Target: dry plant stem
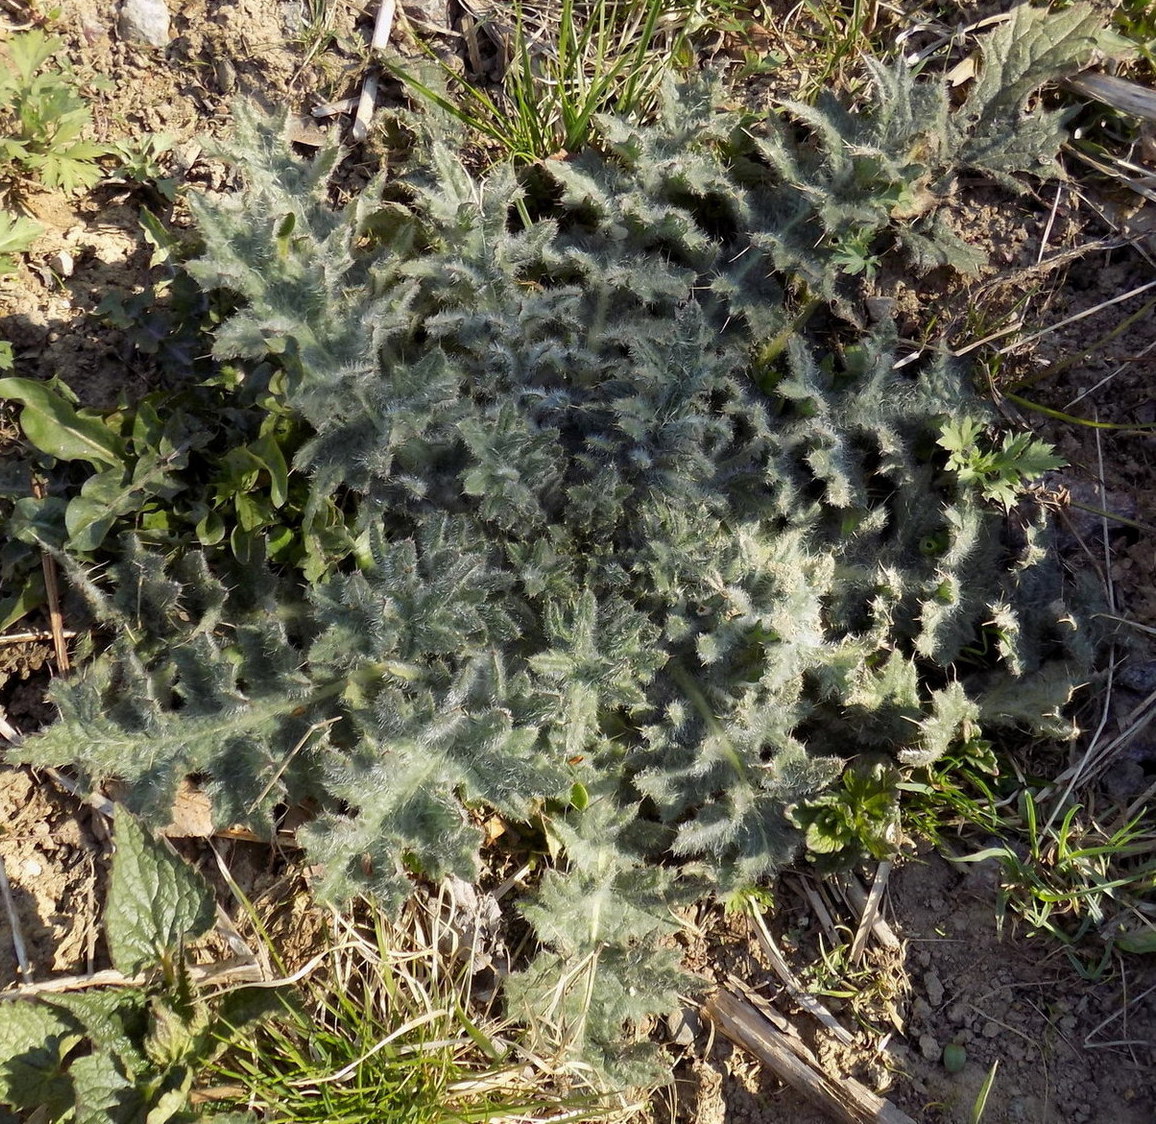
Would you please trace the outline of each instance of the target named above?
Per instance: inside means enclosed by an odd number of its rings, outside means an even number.
[[[372,71],[365,76],[361,93],[350,134],[353,143],[359,143],[365,140],[368,134],[369,126],[376,101],[378,86],[378,77],[376,72]]]
[[[27,955],[22,928],[12,897],[10,884],[7,877],[5,864],[2,856],[0,856],[0,895],[9,920],[13,948],[21,977],[27,985],[31,985],[33,981],[32,969]]]
[[[1114,586],[1111,574],[1111,549],[1107,516],[1101,515],[1101,528],[1105,591],[1109,610],[1113,615],[1117,611]],[[1096,746],[1108,719],[1115,664],[1115,650],[1114,645],[1111,652],[1103,710],[1099,725],[1090,745]],[[1060,797],[1055,802],[1044,827],[1045,832],[1049,830],[1066,804],[1081,775],[1077,771],[1070,778]],[[1097,484],[1100,503],[1107,505],[1101,433],[1097,428],[1094,432],[1096,445],[1098,477]],[[1094,415],[1098,421],[1098,410]]]
[[[195,1106],[220,1102],[242,1103],[248,1095],[248,1090],[242,1085],[221,1085],[210,1088],[192,1090],[189,1094],[189,1104]]]
[[[960,358],[979,348],[1005,336],[1020,331],[1023,326],[1023,320],[1017,317],[1015,321],[990,333],[985,336],[951,352],[953,357]]]
[[[1084,164],[1108,178],[1124,184],[1134,193],[1150,201],[1156,201],[1156,191],[1150,186],[1151,177],[1144,174],[1142,169],[1114,156],[1109,163],[1096,159],[1088,153],[1067,144],[1063,150],[1072,155]],[[1138,172],[1137,176],[1128,176],[1125,172]]]
[[[1038,267],[1042,262],[1046,251],[1065,186],[1062,182],[1057,186],[1055,195],[1041,239],[1036,263]]]
[[[365,78],[351,131],[351,139],[358,144],[366,138],[377,95],[378,85],[378,76],[376,71],[370,71]],[[383,0],[377,12],[371,44],[371,51],[376,54],[384,50],[391,32],[396,9],[396,0]]]
[[[14,644],[42,642],[51,640],[55,641],[55,635],[52,631],[44,630],[22,632],[0,635],[0,647]],[[79,634],[72,630],[62,630],[60,636],[66,640],[74,638]]]
[[[894,1105],[850,1077],[833,1078],[824,1072],[818,1061],[801,1043],[779,1030],[750,1004],[729,990],[720,990],[711,996],[703,1007],[703,1013],[725,1037],[750,1053],[834,1120],[851,1124],[916,1124],[913,1120]]]
[[[1063,358],[1019,381],[1018,388],[1023,389],[1055,376],[1083,362],[1131,329],[1134,324],[1146,322],[1151,312],[1156,306],[1156,299],[1148,302],[1138,310],[1117,323],[1107,332],[1078,351],[1071,352]],[[1149,345],[1140,352],[1121,363],[1115,370],[1092,386],[1082,391],[1066,404],[1064,408],[1068,409],[1109,382],[1129,366],[1147,355],[1153,345]]]
[[[251,814],[262,803],[278,782],[293,760],[300,751],[309,741],[316,732],[326,729],[339,721],[338,716],[324,721],[315,723],[309,727],[282,762],[261,792],[251,803],[248,810]]]
[[[315,106],[311,111],[312,116],[320,119],[352,112],[357,106],[360,100],[350,97],[335,102],[325,103]]]
[[[866,912],[868,900],[868,893],[858,879],[852,873],[839,879],[838,884],[852,908],[861,916]],[[877,912],[872,922],[872,931],[879,943],[889,950],[900,950],[902,943],[885,919]]]
[[[1102,102],[1124,112],[1156,122],[1156,92],[1135,82],[1112,75],[1087,72],[1064,81],[1063,85],[1070,90]]]
[[[1114,228],[1116,235],[1093,240],[1065,250],[1061,250],[1029,267],[1015,270],[981,286],[975,293],[979,300],[993,290],[1010,287],[1025,286],[1094,253],[1104,253],[1136,245],[1135,238],[1122,235],[1117,224]],[[1021,313],[1013,322],[993,331],[982,338],[950,351],[954,357],[961,357],[1004,336],[1023,329],[1024,319]],[[1076,360],[1069,358],[1023,379],[1017,384],[1021,387],[1030,386],[1072,364]],[[1113,338],[1113,333],[1108,333],[1101,342],[1106,342]],[[911,362],[911,357],[900,362]]]
[[[1124,362],[1120,364],[1111,372],[1091,387],[1077,395],[1065,405],[1065,409],[1069,409],[1091,394],[1097,391],[1114,379],[1132,364],[1147,357],[1156,347],[1156,339]],[[1119,333],[1116,328],[1104,338],[1103,342],[1108,342]],[[1124,330],[1134,318],[1130,317],[1117,328]],[[1141,311],[1149,313],[1152,309],[1152,302]]]
[[[39,995],[72,992],[98,987],[114,987],[137,988],[148,985],[151,981],[149,976],[143,975],[129,977],[111,968],[89,975],[60,977],[0,992],[0,1001],[34,998]],[[260,983],[258,966],[241,958],[231,958],[211,964],[190,966],[188,971],[191,981],[199,985],[211,985],[245,983],[256,985]]]
[[[1103,206],[1094,198],[1076,188],[1075,192],[1081,204],[1091,210],[1106,227],[1114,231],[1151,265],[1156,269],[1156,256],[1146,247],[1144,236],[1128,233],[1121,222],[1118,215]],[[1065,146],[1065,154],[1070,150],[1073,155],[1080,155],[1079,150]]]
[[[790,969],[767,928],[760,912],[752,909],[750,913],[758,941],[776,974],[781,978],[792,998],[797,1004],[824,1025],[843,1045],[851,1045],[854,1041],[853,1037],[817,999],[804,990]]]
[[[55,560],[47,552],[42,552],[41,559],[49,611],[50,627],[59,672],[63,675],[67,674],[71,667],[60,609],[60,599],[58,578]],[[44,498],[44,486],[41,480],[34,478],[32,482],[32,491],[35,498],[40,499]]]
[[[85,925],[86,935],[85,958],[86,972],[89,976],[95,972],[96,948],[98,937],[96,890],[96,861],[93,853],[89,850],[86,854],[87,875],[86,880],[86,894]]]
[[[248,912],[251,920],[253,915],[246,898],[242,893],[226,863],[225,863],[212,839],[207,840],[218,870],[237,903]],[[266,940],[258,941],[255,957],[260,967],[261,978],[267,980],[274,978],[275,974],[269,954]]]
[[[905,60],[911,66],[924,62],[935,54],[944,46],[954,42],[973,32],[1007,21],[1012,16],[1004,14],[985,18],[963,27],[949,29],[937,40],[921,51],[908,55]]]
[[[1149,803],[1156,794],[1156,782],[1154,782],[1128,807],[1118,821],[1118,826],[1123,826],[1130,822],[1141,810],[1147,807]]]
[[[1019,339],[999,350],[998,355],[1006,354],[1017,348],[1030,343],[1062,328],[1091,316],[1102,310],[1130,299],[1156,287],[1156,281],[1152,281],[1082,311]]]
[[[0,735],[13,746],[19,745],[22,740],[22,736],[17,729],[9,723],[3,710],[0,707]]]
[[[821,895],[810,882],[808,878],[800,875],[796,879],[799,888],[808,901],[827,937],[835,943],[838,939],[838,933],[833,919]]]
[[[870,891],[863,906],[858,927],[853,940],[849,954],[849,959],[852,967],[859,964],[866,949],[868,935],[874,931],[879,920],[879,908],[892,866],[892,862],[884,860],[879,863]]]
[[[1084,1043],[1085,1048],[1102,1048],[1125,1045],[1140,1045],[1151,1046],[1150,1042],[1145,1041],[1137,1042],[1128,1040],[1105,1042],[1092,1042],[1093,1037],[1111,1023],[1118,1019],[1126,1019],[1126,1014],[1129,1006],[1138,1004],[1156,989],[1156,984],[1153,984],[1138,996],[1130,1000],[1128,1004],[1113,1012],[1099,1023],[1085,1036]]]
[[[1135,737],[1150,721],[1156,705],[1156,690],[1147,696],[1127,717],[1125,729],[1102,748],[1092,744],[1083,754],[1079,762],[1070,767],[1040,792],[1038,800],[1044,800],[1053,793],[1059,785],[1071,782],[1068,791],[1077,783],[1086,783],[1106,767],[1116,752]]]

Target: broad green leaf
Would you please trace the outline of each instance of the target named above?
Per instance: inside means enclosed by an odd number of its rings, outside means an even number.
[[[63,1071],[65,1056],[80,1040],[75,1021],[46,1005],[32,1000],[13,1000],[0,1003],[0,1104],[30,1109],[46,1106],[52,1114],[61,1111],[71,1103],[71,1086]]]
[[[292,530],[283,526],[275,525],[267,529],[267,549],[271,559],[280,562],[286,560],[296,542],[295,536]]]
[[[221,472],[216,481],[217,491],[220,498],[225,498],[237,492],[246,492],[256,487],[261,473],[267,466],[247,447],[232,448],[221,460]]]
[[[32,444],[43,452],[63,460],[83,460],[98,468],[119,466],[123,461],[125,452],[123,441],[98,420],[80,416],[70,403],[42,382],[23,378],[10,377],[0,379],[0,397],[22,402],[21,425],[25,435]]]
[[[83,553],[89,553],[99,548],[118,518],[118,512],[111,511],[107,505],[82,495],[74,498],[68,503],[65,518],[69,549]]]
[[[69,1072],[75,1088],[75,1124],[128,1124],[139,1119],[144,1106],[141,1092],[123,1071],[116,1058],[106,1050],[99,1047],[103,1044],[96,1040],[97,1050],[90,1055],[79,1058],[71,1065]]]
[[[166,1124],[179,1116],[183,1116],[188,1106],[188,1095],[192,1082],[192,1072],[185,1070],[175,1070],[169,1080],[178,1079],[177,1087],[165,1089],[160,1095],[145,1117],[145,1124]]]
[[[138,454],[147,449],[158,449],[164,434],[165,426],[158,413],[154,402],[146,398],[138,403],[134,413],[131,433],[132,441]]]
[[[200,875],[141,827],[126,809],[117,810],[114,857],[104,921],[107,942],[114,967],[131,977],[180,948],[185,939],[203,934],[212,924],[215,908],[210,894]]]
[[[60,497],[50,495],[40,498],[29,496],[19,500],[15,503],[5,526],[5,533],[18,541],[36,546],[62,547],[66,534],[65,527],[66,501]]]
[[[274,435],[270,433],[266,433],[250,444],[248,449],[263,465],[270,475],[270,495],[274,507],[279,508],[286,502],[288,489],[288,468],[283,452]]]
[[[206,546],[214,546],[221,542],[226,533],[226,525],[220,514],[214,510],[209,510],[197,523],[195,529],[199,541]]]
[[[225,1030],[238,1031],[276,1017],[284,1017],[300,1008],[296,992],[289,986],[270,987],[258,986],[239,986],[221,995],[214,1014],[214,1022],[224,1035]]]
[[[151,268],[169,261],[180,246],[180,239],[174,236],[154,214],[146,208],[142,208],[140,216],[140,225],[145,238],[154,248],[149,264]]]
[[[18,591],[8,596],[0,598],[0,633],[5,631],[32,611],[44,603],[46,598],[43,575],[39,569],[25,578]]]
[[[139,1046],[148,1030],[148,994],[142,989],[110,988],[58,994],[47,998],[43,1001],[77,1021],[89,1040],[99,1045],[101,1052],[115,1058],[119,1069],[130,1077],[134,1077],[145,1069],[147,1062]]]

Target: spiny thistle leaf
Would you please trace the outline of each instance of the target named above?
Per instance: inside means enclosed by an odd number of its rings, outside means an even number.
[[[314,508],[338,499],[357,549],[344,571],[303,590],[255,558],[217,576],[193,556],[175,566],[131,547],[120,567],[76,581],[115,640],[101,659],[55,689],[62,722],[23,747],[25,761],[75,762],[87,778],[125,777],[134,806],[163,819],[179,778],[195,772],[211,786],[219,818],[271,831],[279,806],[309,798],[319,814],[300,835],[333,898],[368,888],[393,901],[406,893],[412,875],[476,877],[482,840],[479,808],[543,822],[563,856],[524,909],[544,949],[512,988],[615,1080],[635,1078],[647,1062],[637,1029],[682,987],[672,959],[652,949],[683,889],[739,893],[774,870],[800,841],[787,809],[834,780],[847,758],[865,751],[925,763],[981,724],[1055,731],[1092,645],[1083,618],[1068,609],[1042,514],[1012,524],[945,463],[944,420],[984,416],[960,365],[938,353],[899,367],[893,327],[856,331],[860,292],[846,262],[911,252],[918,264],[971,263],[934,217],[963,166],[1039,169],[1028,140],[984,157],[934,81],[873,66],[874,97],[853,113],[829,99],[752,120],[724,107],[709,82],[668,90],[653,125],[601,121],[601,147],[520,175],[506,164],[478,176],[413,114],[414,156],[403,176],[378,181],[342,213],[327,204],[335,148],[308,164],[289,153],[278,123],[243,114],[231,156],[247,180],[241,195],[196,204],[207,250],[195,273],[244,301],[217,333],[215,350],[314,432],[293,467],[311,476]],[[1008,62],[1027,83],[1086,57],[1082,14],[1039,68]],[[809,313],[826,304],[825,335],[806,329]],[[981,118],[994,94],[988,82],[971,94]],[[1028,137],[1053,157],[1055,131]]]
[[[1023,4],[1012,9],[1007,18],[980,40],[981,61],[978,75],[961,110],[948,123],[959,144],[959,164],[987,172],[1012,189],[1018,186],[1012,173],[1027,172],[1048,179],[1062,174],[1055,157],[1065,137],[1063,126],[1068,114],[1061,110],[1027,109],[1028,98],[1043,85],[1077,73],[1105,51],[1121,58],[1135,51],[1104,25],[1091,5],[1079,4],[1057,11]]]

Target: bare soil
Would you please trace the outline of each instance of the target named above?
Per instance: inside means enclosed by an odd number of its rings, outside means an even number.
[[[1055,943],[996,930],[996,873],[984,865],[967,873],[931,853],[912,854],[892,872],[884,913],[903,942],[897,953],[870,945],[856,994],[824,1000],[856,1036],[853,1049],[820,1049],[833,1073],[854,1075],[922,1122],[965,1122],[991,1064],[999,1062],[986,1122],[1151,1122],[1156,1096],[1156,967],[1152,957],[1114,957],[1099,983],[1082,979]],[[904,336],[923,340],[930,328],[958,349],[1018,318],[1028,325],[1072,320],[1068,326],[990,366],[995,393],[1077,355],[1073,363],[1022,393],[1053,409],[1123,428],[1095,429],[1055,421],[1004,400],[1006,410],[1039,430],[1072,464],[1054,483],[1091,507],[1105,507],[1133,522],[1112,524],[1106,543],[1099,518],[1069,507],[1065,548],[1074,564],[1110,575],[1115,612],[1130,621],[1116,643],[1122,671],[1106,700],[1090,693],[1084,725],[1114,730],[1156,684],[1143,676],[1154,651],[1144,630],[1156,628],[1156,489],[1152,485],[1156,411],[1156,316],[1148,314],[1107,340],[1156,290],[1110,302],[1155,280],[1156,238],[1105,249],[1131,232],[1156,229],[1154,205],[1084,184],[1013,198],[976,184],[952,214],[957,230],[992,252],[992,266],[980,279],[899,290],[896,311]],[[153,130],[173,137],[168,171],[196,191],[225,188],[226,169],[211,157],[212,139],[228,127],[230,99],[246,95],[294,113],[308,141],[311,105],[353,93],[369,19],[355,4],[339,2],[325,37],[309,32],[300,0],[195,0],[173,5],[172,40],[163,52],[121,42],[113,0],[75,0],[56,27],[93,103],[98,140],[112,142]],[[80,201],[42,193],[28,204],[48,231],[16,275],[0,281],[0,338],[12,342],[22,377],[62,376],[89,404],[106,405],[151,387],[156,370],[95,312],[110,292],[128,296],[149,285],[151,251],[138,222],[144,205],[178,227],[187,221],[182,208],[127,183],[100,187]],[[96,930],[109,852],[100,818],[28,770],[0,766],[0,850],[31,966],[37,978],[105,966]],[[667,1027],[679,1060],[669,1106],[655,1113],[699,1124],[821,1121],[823,1117],[696,1020],[692,1010],[684,1024]],[[703,911],[685,938],[688,965],[717,983],[736,978],[814,1033],[767,966],[747,923]],[[50,717],[43,696],[53,664],[49,643],[0,643],[0,698],[10,721],[29,730]],[[820,925],[792,876],[779,887],[770,924],[799,978],[815,977],[821,964]],[[1108,815],[1142,796],[1156,777],[1156,741],[1140,735],[1085,796]],[[229,851],[250,885],[270,885],[270,860],[248,846]],[[0,909],[0,988],[19,981],[8,915]],[[940,1057],[949,1043],[965,1047],[965,1068],[949,1075]],[[1057,773],[1083,747],[1056,750]],[[854,931],[850,912],[835,921]]]

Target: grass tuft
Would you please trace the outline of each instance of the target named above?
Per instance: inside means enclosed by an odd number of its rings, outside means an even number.
[[[699,0],[563,0],[553,14],[515,0],[489,23],[493,36],[503,41],[507,57],[500,88],[488,89],[478,83],[459,80],[444,63],[436,80],[395,65],[392,71],[416,95],[435,104],[471,130],[485,137],[505,155],[527,163],[578,150],[587,144],[596,115],[611,111],[631,119],[644,119],[654,111],[663,79],[670,73],[688,69],[695,59],[694,38],[730,8],[725,1]]]
[[[199,1099],[253,1112],[263,1121],[339,1124],[427,1124],[488,1121],[559,1122],[610,1118],[615,1108],[605,1100],[570,1087],[539,1058],[524,1055],[517,1046],[519,1032],[494,1010],[481,982],[493,975],[480,942],[469,937],[472,922],[443,897],[431,902],[410,901],[395,921],[365,901],[350,912],[331,912],[325,950],[308,964],[294,990],[282,989],[282,1013],[253,1032],[233,1034]]]

